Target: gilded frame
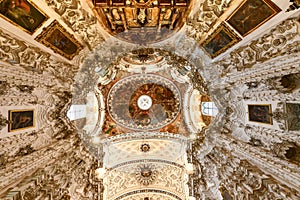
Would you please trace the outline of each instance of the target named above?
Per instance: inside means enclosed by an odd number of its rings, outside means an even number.
[[[209,35],[203,43],[201,43],[202,48],[208,53],[211,58],[214,58],[223,53],[228,49],[240,41],[241,39],[232,29],[223,22],[218,27],[213,33]]]
[[[18,110],[9,110],[8,113],[9,122],[8,127],[8,132],[13,132],[22,130],[32,128],[36,126],[35,122],[36,120],[36,114],[34,109],[22,109]],[[14,121],[13,116],[14,118],[13,114],[16,113],[20,113],[23,112],[32,112],[32,116],[29,117],[32,117],[31,122],[28,126],[18,128],[17,126],[17,128],[13,127],[13,119]]]
[[[21,7],[16,6],[13,8],[8,8],[11,6],[9,0],[0,0],[0,17],[9,22],[23,31],[27,32],[31,35],[35,33],[37,29],[39,29],[49,18],[49,16],[42,11],[39,7],[32,2],[32,0],[23,0],[27,6],[24,7],[20,6]],[[44,18],[39,20],[37,25],[31,28],[34,30],[29,30],[29,28],[24,27],[28,25],[28,23],[33,23],[29,21],[31,20],[35,21],[34,17],[38,17],[34,15],[39,15],[43,17]],[[19,12],[17,11],[23,9],[24,10],[29,9],[29,13],[27,10],[28,13],[24,12]],[[2,9],[6,10],[8,12],[3,14]],[[1,4],[5,4],[6,1],[10,4],[8,5],[3,5]],[[32,14],[31,10],[32,9],[32,7],[34,9]],[[12,9],[16,8],[15,9],[15,10]],[[21,15],[23,16],[18,16]],[[23,22],[23,27],[22,25]]]
[[[281,9],[274,3],[270,0],[244,0],[233,12],[226,20],[227,23],[237,31],[240,35],[244,37],[246,36],[258,28],[281,11]],[[262,6],[259,6],[256,10],[255,6],[251,6],[251,2],[254,2],[252,1],[257,1],[258,3],[262,3]],[[269,16],[263,16],[269,13],[266,12],[271,12]],[[232,21],[240,21],[240,25],[239,23],[235,23]],[[249,30],[247,30],[249,26],[250,27]],[[245,30],[242,29],[243,26]],[[269,10],[265,9],[268,8]],[[239,26],[244,25],[241,27]],[[262,17],[261,19],[259,18]],[[253,23],[255,24],[250,24]]]
[[[70,60],[72,60],[83,48],[83,46],[76,40],[74,36],[69,33],[58,21],[54,20],[48,27],[44,28],[42,33],[34,39],[41,43],[47,47],[51,48],[54,52],[59,54]]]
[[[272,114],[272,108],[271,104],[249,104],[247,105],[248,113],[248,121],[251,122],[264,124],[273,125]],[[267,121],[266,123],[267,120],[263,119],[259,121],[257,119],[255,122],[255,120],[251,120],[251,118],[253,119],[253,115],[252,117],[250,111],[249,106],[259,106],[263,107],[268,108],[268,113],[262,113],[266,115],[264,116],[254,116],[257,117],[268,117],[268,123]]]

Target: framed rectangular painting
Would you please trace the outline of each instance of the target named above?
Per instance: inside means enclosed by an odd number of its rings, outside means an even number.
[[[80,51],[83,48],[81,44],[76,40],[74,36],[67,32],[65,28],[61,25],[60,25],[58,21],[54,20],[48,27],[44,28],[43,32],[34,39],[55,51],[54,52],[59,54],[65,57],[70,60],[72,60],[74,56],[76,56]]]
[[[300,104],[294,103],[288,103],[286,104],[286,108],[287,120],[288,130],[295,131],[299,131],[300,129]]]
[[[248,117],[250,122],[255,122],[267,124],[271,125],[273,124],[272,119],[272,111],[271,104],[261,104],[263,105],[257,104],[253,104],[255,105],[248,105]]]
[[[35,125],[35,114],[34,110],[10,110],[8,114],[9,114],[9,122],[8,131],[11,132],[25,129],[34,127]]]
[[[224,23],[222,23],[212,34],[208,36],[208,37],[201,45],[210,56],[212,58],[213,58],[224,52],[235,44],[239,42],[241,39],[239,36]]]
[[[33,3],[29,0],[0,0],[0,16],[6,20],[10,22],[30,34],[33,34],[48,18],[48,16],[43,12]]]
[[[241,35],[244,37],[256,29],[271,18],[281,11],[281,9],[275,4],[270,0],[246,0],[241,3],[241,4],[229,17],[226,21],[228,23]]]

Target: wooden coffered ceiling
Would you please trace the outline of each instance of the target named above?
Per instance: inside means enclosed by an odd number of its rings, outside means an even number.
[[[132,43],[147,44],[157,42],[165,39],[171,36],[172,34],[177,32],[182,27],[189,12],[189,8],[190,0],[92,0],[99,17],[101,22],[110,34],[118,38]]]

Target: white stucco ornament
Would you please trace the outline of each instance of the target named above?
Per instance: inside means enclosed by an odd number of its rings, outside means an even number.
[[[106,173],[106,169],[104,168],[97,168],[95,171],[95,173],[98,179],[103,179],[104,178]]]
[[[188,162],[185,166],[186,170],[188,174],[193,174],[194,173],[194,169],[193,164],[189,163]]]
[[[152,100],[150,96],[146,95],[142,95],[138,98],[137,103],[138,107],[143,110],[147,110],[151,108],[152,104]]]

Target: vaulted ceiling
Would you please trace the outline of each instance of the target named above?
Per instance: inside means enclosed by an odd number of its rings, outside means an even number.
[[[35,0],[0,0],[0,199],[137,199],[141,200],[156,199],[299,199],[300,111],[300,31],[299,0],[157,0]],[[204,113],[206,102],[213,102],[218,113],[212,117]]]

